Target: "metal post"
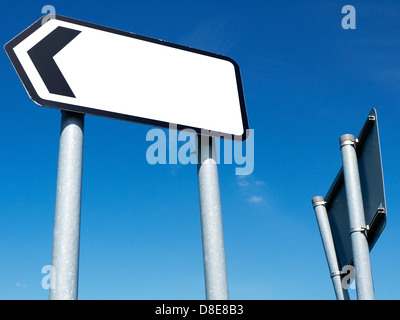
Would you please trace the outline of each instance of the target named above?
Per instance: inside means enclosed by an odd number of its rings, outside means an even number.
[[[344,178],[349,216],[350,233],[355,271],[357,298],[360,300],[375,300],[373,285],[368,242],[366,236],[367,227],[365,221],[364,211],[360,181],[358,166],[358,161],[355,149],[355,139],[353,135],[348,134],[340,136],[340,145],[342,158]]]
[[[59,149],[58,170],[54,226],[52,260],[52,273],[50,277],[50,291],[49,298],[52,300],[77,300],[78,291],[79,240],[80,236],[81,187],[82,183],[82,167],[83,145],[84,121],[84,115],[70,112],[62,111],[61,128]]]
[[[329,221],[326,210],[324,198],[320,196],[317,196],[312,198],[313,205],[324,249],[330,272],[331,277],[335,293],[337,300],[350,300],[349,295],[347,289],[344,289],[342,285],[342,279],[337,258],[335,247]]]
[[[218,171],[215,148],[215,142],[214,138],[197,136],[198,163],[197,167],[198,175],[201,223],[203,252],[205,280],[206,296],[206,300],[229,300],[227,275],[222,220],[221,205],[219,188]]]

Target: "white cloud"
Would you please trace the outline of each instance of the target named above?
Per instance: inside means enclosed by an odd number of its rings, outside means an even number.
[[[247,200],[252,203],[256,203],[263,202],[263,198],[260,196],[253,196]]]
[[[16,285],[17,287],[26,288],[27,286],[28,285],[22,284],[19,282],[17,282]]]
[[[240,187],[244,187],[249,185],[251,183],[248,180],[247,176],[242,175],[238,175],[240,176],[237,176],[237,182]]]

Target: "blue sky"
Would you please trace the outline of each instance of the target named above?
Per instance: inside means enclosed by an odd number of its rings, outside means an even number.
[[[371,260],[376,299],[400,299],[400,283],[398,272],[400,260],[398,191],[400,187],[399,171],[400,149],[399,109],[400,57],[400,3],[396,1],[319,1],[315,0],[295,1],[72,1],[16,1],[0,3],[0,41],[3,45],[41,17],[41,8],[47,4],[54,5],[57,14],[229,56],[240,65],[249,122],[255,134],[255,158],[253,174],[243,177],[235,176],[235,164],[218,166],[230,297],[234,299],[335,299],[334,293],[311,201],[313,196],[326,194],[341,165],[338,137],[346,133],[358,134],[371,108],[375,107],[378,112],[388,215],[386,228],[371,253]],[[150,165],[146,160],[148,126],[86,115],[85,122],[79,288],[79,299],[205,299],[196,165]],[[31,101],[4,51],[0,56],[0,84],[2,101],[0,123],[1,158],[0,163],[0,299],[48,299],[48,291],[41,287],[43,266],[51,264],[51,257],[61,111],[40,107]],[[356,30],[343,30],[341,8],[348,3],[356,8]],[[355,298],[355,290],[350,290],[351,297]]]

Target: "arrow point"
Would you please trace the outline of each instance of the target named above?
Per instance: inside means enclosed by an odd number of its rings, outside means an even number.
[[[58,27],[28,51],[28,54],[40,75],[43,81],[50,93],[76,98],[64,77],[61,71],[54,60],[54,56],[59,52],[78,35],[82,31],[62,27]]]

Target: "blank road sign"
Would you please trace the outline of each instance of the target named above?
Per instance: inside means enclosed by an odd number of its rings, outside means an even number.
[[[386,223],[386,205],[382,165],[379,135],[377,115],[376,110],[372,109],[358,137],[358,141],[356,148],[363,201],[365,218],[366,223],[370,228],[367,233],[369,248],[371,250],[385,227]],[[350,230],[346,195],[343,172],[342,167],[325,198],[326,203],[326,207],[334,241],[340,269],[346,265],[351,264],[353,256],[349,231]]]
[[[200,133],[201,129],[208,130],[210,135],[218,136],[222,133],[238,139],[245,139],[248,123],[239,68],[236,62],[227,57],[167,42],[56,15],[54,19],[39,20],[5,45],[5,49],[19,76],[32,100],[42,106],[166,127],[171,123],[178,125],[178,129],[191,128]]]

